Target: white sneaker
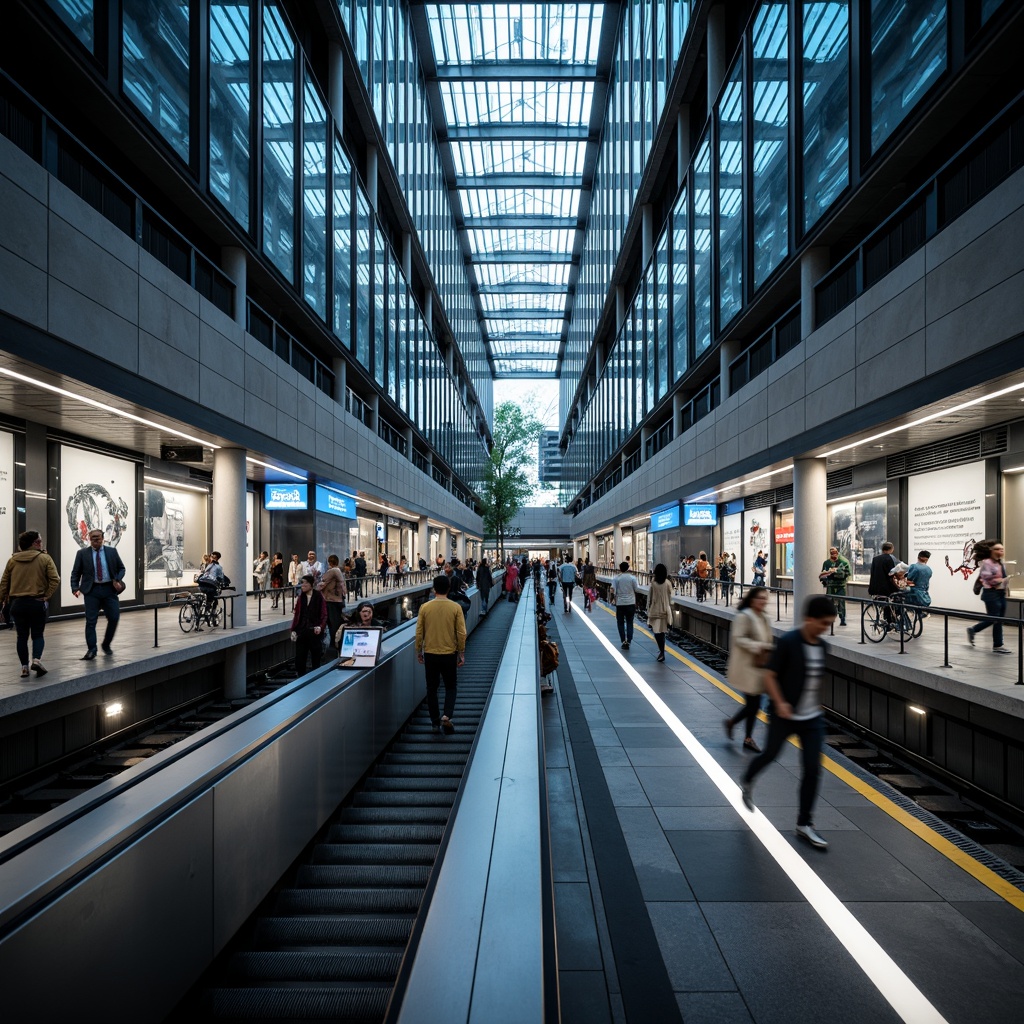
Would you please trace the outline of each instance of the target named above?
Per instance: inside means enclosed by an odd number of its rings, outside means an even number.
[[[814,846],[818,848],[824,849],[828,847],[828,841],[817,832],[812,825],[797,825],[795,831],[797,836],[806,840]]]
[[[1000,646],[1002,647],[993,648],[993,653],[1002,654],[1013,654],[1012,650],[1005,646]]]

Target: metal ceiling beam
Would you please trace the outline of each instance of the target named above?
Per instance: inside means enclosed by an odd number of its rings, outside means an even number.
[[[549,284],[507,282],[502,284],[492,285],[480,285],[476,291],[481,294],[566,294],[570,291],[565,285]]]
[[[570,126],[527,122],[519,123],[485,124],[449,128],[447,132],[447,142],[477,141],[589,141],[589,127],[584,125],[574,125]]]
[[[566,64],[549,61],[496,61],[483,63],[442,65],[437,67],[432,81],[563,81],[597,81],[597,66],[593,64]]]
[[[564,253],[510,250],[502,250],[504,251],[473,254],[471,262],[477,264],[506,264],[510,263],[523,264],[567,264],[572,262],[572,253]]]
[[[583,176],[554,173],[496,173],[480,176],[456,176],[454,186],[458,189],[480,188],[545,189],[582,188],[584,183]]]
[[[521,307],[513,307],[493,310],[487,308],[484,312],[484,325],[489,320],[542,319],[561,320],[565,318],[564,310],[539,309],[535,310],[525,309]]]
[[[488,217],[464,217],[463,226],[467,229],[503,229],[540,230],[572,230],[578,227],[578,218],[571,217],[515,215],[496,215]]]

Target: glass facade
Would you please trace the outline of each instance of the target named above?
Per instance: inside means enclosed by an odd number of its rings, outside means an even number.
[[[294,214],[296,85],[295,45],[279,4],[269,1],[264,5],[262,51],[263,66],[262,87],[263,130],[263,195],[262,199],[263,251],[288,281],[294,280],[294,247],[295,233]]]
[[[307,71],[304,82],[304,114],[302,148],[303,156],[302,174],[303,216],[303,293],[307,303],[326,321],[327,286],[327,128],[326,109]]]
[[[210,191],[238,224],[247,231],[250,226],[250,123],[252,76],[250,54],[251,4],[242,2],[211,4],[209,19],[209,62],[210,66],[209,139]]]
[[[94,0],[45,0],[48,4],[73,33],[80,43],[90,52],[94,51],[95,31],[95,21]]]
[[[743,305],[743,264],[744,260],[743,195],[744,147],[742,101],[742,72],[739,63],[727,80],[717,114],[717,133],[718,155],[717,165],[718,287],[718,304],[719,324],[723,329]]]

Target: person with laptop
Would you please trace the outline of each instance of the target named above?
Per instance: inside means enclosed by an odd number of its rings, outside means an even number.
[[[462,608],[448,598],[450,583],[447,575],[441,574],[433,580],[434,598],[420,607],[417,619],[415,644],[418,661],[425,666],[428,709],[433,732],[455,733],[455,726],[453,720],[457,687],[457,671],[465,662],[466,628]],[[439,715],[438,688],[442,680],[445,688],[444,715]]]

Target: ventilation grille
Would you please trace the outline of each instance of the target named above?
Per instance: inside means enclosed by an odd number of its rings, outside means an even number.
[[[775,492],[775,504],[782,506],[790,506],[794,504],[794,489],[792,484],[788,486],[777,488]]]
[[[744,497],[744,509],[748,510],[766,507],[776,504],[776,490],[772,489],[753,495]]]
[[[827,491],[832,491],[853,485],[853,472],[852,468],[844,468],[827,473]]]
[[[934,443],[887,457],[886,465],[887,479],[919,473],[975,461],[987,456],[997,455],[1006,451],[1008,432],[1004,425]]]

